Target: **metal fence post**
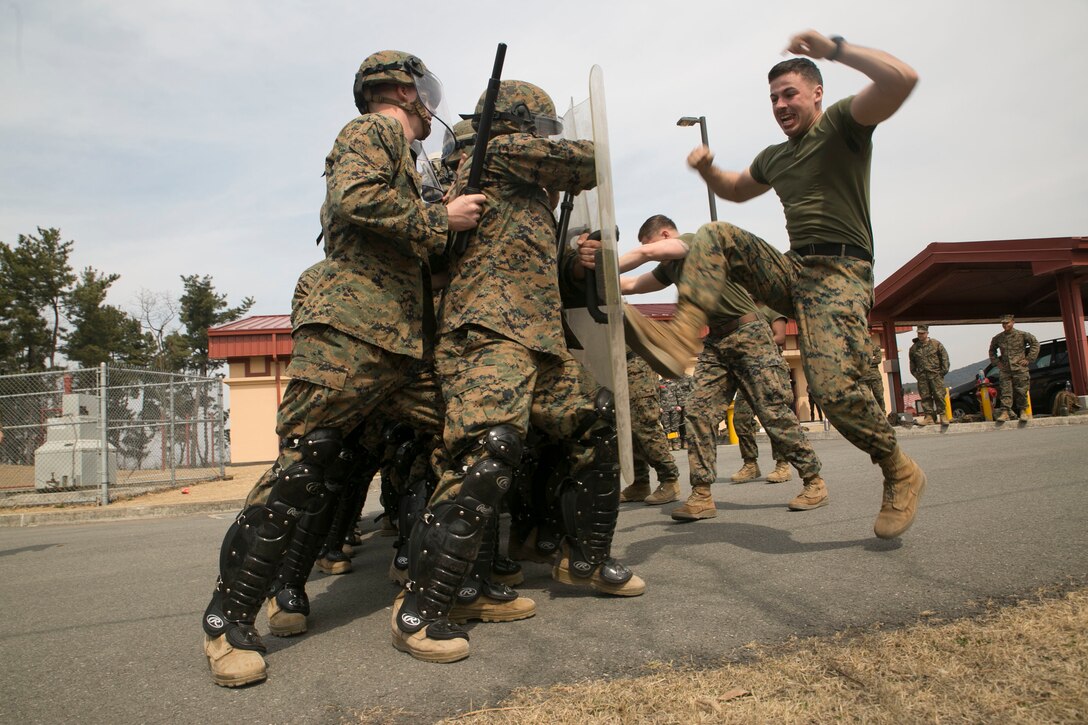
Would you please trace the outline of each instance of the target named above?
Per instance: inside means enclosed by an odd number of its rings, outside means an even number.
[[[175,408],[174,385],[174,379],[172,376],[169,383],[168,406],[168,464],[170,468],[170,476],[171,486],[176,485],[176,467],[174,458],[175,436]]]
[[[101,505],[109,505],[109,484],[108,431],[108,381],[107,377],[108,373],[107,365],[104,361],[99,367],[99,389],[100,405],[99,409],[101,450],[100,461]]]
[[[225,478],[225,418],[223,388],[224,378],[222,374],[219,374],[216,379],[217,389],[217,455],[219,462],[219,478]]]

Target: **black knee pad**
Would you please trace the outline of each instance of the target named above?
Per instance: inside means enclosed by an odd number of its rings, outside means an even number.
[[[514,469],[521,461],[523,450],[523,443],[513,426],[501,425],[490,429],[481,442],[483,456],[466,470],[457,500],[470,507],[476,504],[483,504],[496,513],[501,499],[512,488]]]

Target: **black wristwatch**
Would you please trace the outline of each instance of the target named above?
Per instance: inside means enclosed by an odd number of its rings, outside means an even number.
[[[835,45],[835,50],[826,58],[831,61],[836,61],[841,54],[844,42],[846,42],[843,36],[839,35],[834,35],[829,38]]]

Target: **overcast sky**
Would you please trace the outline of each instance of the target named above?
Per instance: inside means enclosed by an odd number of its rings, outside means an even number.
[[[961,241],[1088,234],[1084,28],[1088,26],[1088,2],[1077,0],[958,2],[684,2],[409,3],[162,0],[7,0],[0,5],[0,237],[9,243],[39,227],[57,227],[75,243],[74,265],[120,274],[108,301],[132,311],[140,289],[181,294],[180,274],[209,274],[234,305],[246,294],[256,298],[255,314],[286,314],[297,274],[320,257],[318,212],[324,195],[323,160],[340,128],[355,115],[351,86],[358,64],[369,52],[389,48],[413,51],[442,79],[452,112],[470,112],[484,86],[498,41],[509,44],[504,75],[545,87],[561,108],[586,97],[589,69],[597,63],[604,71],[622,252],[636,243],[633,233],[649,214],[666,213],[691,232],[708,219],[706,188],[683,160],[699,140],[698,128],[677,128],[678,117],[705,115],[717,161],[728,168],[745,168],[762,148],[783,139],[770,111],[765,77],[792,33],[809,27],[888,51],[914,66],[922,79],[904,108],[875,132],[872,195],[878,283],[933,241]],[[719,218],[735,222],[783,249],[788,246],[780,204],[773,193],[739,206],[718,200]],[[955,368],[983,358],[996,324],[930,330],[947,345]],[[859,91],[867,79],[853,70],[822,61],[827,100]],[[1062,336],[1061,324],[1023,325],[1043,339]],[[672,301],[673,291],[633,301]],[[901,350],[913,335],[900,335]]]

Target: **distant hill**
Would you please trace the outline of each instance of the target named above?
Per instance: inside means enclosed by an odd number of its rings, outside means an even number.
[[[961,384],[974,380],[975,376],[978,371],[986,368],[989,364],[989,359],[984,359],[975,363],[959,368],[950,371],[945,377],[945,385],[951,389]]]

